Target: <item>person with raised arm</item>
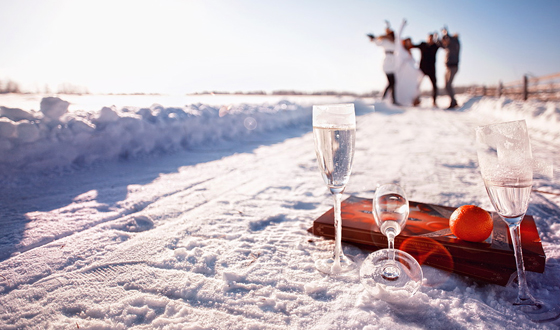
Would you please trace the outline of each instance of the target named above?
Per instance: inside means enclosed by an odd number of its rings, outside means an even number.
[[[383,62],[383,70],[387,76],[388,84],[383,94],[383,98],[385,98],[389,90],[391,90],[393,104],[399,105],[396,98],[396,92],[395,87],[396,83],[395,70],[395,36],[394,31],[390,29],[390,25],[386,20],[387,26],[385,30],[385,34],[377,37],[372,34],[367,35],[370,39],[370,41],[383,48],[385,54]]]
[[[453,82],[454,78],[458,71],[459,62],[460,44],[458,34],[454,34],[453,36],[449,36],[447,27],[442,28],[442,38],[439,44],[442,48],[446,50],[446,54],[445,63],[446,66],[445,81],[446,90],[450,98],[450,106],[446,109],[452,109],[458,106],[458,104],[455,98],[455,95],[453,87]]]

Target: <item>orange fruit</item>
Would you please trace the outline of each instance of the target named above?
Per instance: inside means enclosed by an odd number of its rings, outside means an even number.
[[[457,237],[464,240],[474,242],[481,242],[487,239],[493,231],[493,220],[489,213],[480,207],[473,205],[463,205],[455,210],[450,217],[449,222],[449,227],[452,233]]]

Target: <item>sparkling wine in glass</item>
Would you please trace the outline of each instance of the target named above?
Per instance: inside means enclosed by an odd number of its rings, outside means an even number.
[[[409,254],[394,248],[394,239],[406,225],[409,213],[409,204],[404,191],[398,184],[384,184],[377,188],[373,202],[373,214],[376,222],[382,234],[386,236],[388,241],[388,248],[379,250],[370,254],[364,261],[360,269],[360,278],[362,283],[372,294],[376,295],[385,292],[399,293],[405,297],[410,297],[420,288],[423,277],[422,269],[416,260]]]
[[[316,260],[316,267],[319,271],[329,274],[339,274],[355,268],[353,261],[343,254],[341,244],[342,229],[341,218],[341,197],[351,174],[355,143],[356,127],[354,104],[334,104],[332,105],[313,105],[313,132],[315,144],[315,149],[320,171],[324,181],[334,198],[334,211],[335,245],[332,258]]]
[[[514,304],[530,319],[536,322],[545,322],[557,319],[559,315],[558,307],[543,303],[532,296],[527,285],[520,234],[520,224],[524,217],[528,207],[533,180],[533,161],[527,127],[524,120],[520,120],[483,126],[476,128],[477,153],[481,174],[490,200],[499,215],[508,225],[513,245],[518,278],[518,295]]]

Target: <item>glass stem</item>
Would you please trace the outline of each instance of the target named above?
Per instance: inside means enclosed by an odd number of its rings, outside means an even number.
[[[342,194],[338,193],[333,193],[334,203],[334,218],[335,238],[334,259],[334,263],[335,267],[340,266],[340,259],[343,254],[341,244],[342,230],[341,207],[341,202]]]
[[[388,230],[387,229],[386,234],[388,241],[388,258],[390,262],[395,263],[395,251],[394,246],[395,232],[392,230]]]
[[[521,241],[520,232],[520,222],[509,225],[509,229],[512,240],[516,263],[517,272],[518,278],[518,299],[517,303],[521,303],[525,301],[533,299],[529,291],[527,283],[523,257]]]

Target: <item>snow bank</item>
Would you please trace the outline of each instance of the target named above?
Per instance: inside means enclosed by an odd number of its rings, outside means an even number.
[[[151,154],[162,154],[184,149],[191,149],[227,141],[241,141],[255,134],[286,128],[311,125],[311,106],[284,100],[273,104],[237,104],[225,106],[202,104],[193,104],[183,107],[165,107],[156,104],[148,108],[134,107],[105,107],[97,111],[86,110],[68,111],[69,102],[55,97],[46,97],[40,101],[40,111],[25,110],[0,106],[0,178],[20,173],[24,174],[71,170],[98,162],[128,159]],[[482,116],[496,117],[496,121],[526,119],[534,134],[546,135],[553,140],[560,138],[560,104],[555,102],[515,101],[505,98],[478,97],[472,98],[463,96],[464,102],[461,110],[478,113]],[[361,101],[355,101],[359,109]]]
[[[68,112],[69,103],[58,98],[48,97],[41,100],[40,111],[26,111],[15,108],[0,107],[0,174],[9,175],[18,172],[26,173],[70,169],[74,167],[80,167],[100,161],[134,158],[142,155],[171,152],[176,150],[193,148],[222,141],[243,139],[260,132],[286,128],[296,125],[311,125],[311,107],[306,107],[285,101],[272,105],[252,105],[244,104],[220,107],[196,104],[181,108],[166,108],[160,105],[154,105],[149,108],[126,108],[104,107],[99,111],[82,111]]]
[[[548,136],[548,140],[554,141],[560,137],[560,104],[557,102],[543,102],[534,100],[522,101],[518,101],[503,97],[499,98],[483,97],[478,97],[470,99],[463,107],[482,116],[488,116],[495,117],[497,121],[504,121],[525,119],[530,129],[531,136],[538,134]]]

